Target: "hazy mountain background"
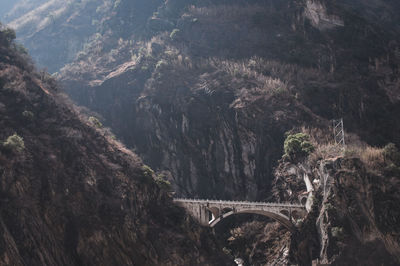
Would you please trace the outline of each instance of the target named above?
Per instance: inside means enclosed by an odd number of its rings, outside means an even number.
[[[0,17],[3,22],[4,20],[4,16],[13,8],[16,3],[16,1],[12,0],[3,0],[0,4]]]
[[[48,0],[3,0],[0,4],[0,18],[3,23],[6,23],[11,21],[22,16],[38,7],[44,3],[49,2]]]

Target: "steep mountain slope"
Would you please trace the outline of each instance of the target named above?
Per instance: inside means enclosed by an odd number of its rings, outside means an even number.
[[[49,0],[3,0],[0,4],[1,11],[0,16],[0,20],[5,23],[9,22],[26,14],[30,11],[38,7]]]
[[[280,157],[284,132],[301,125],[327,128],[329,119],[344,117],[346,130],[357,133],[370,144],[383,145],[389,142],[400,143],[397,132],[400,125],[395,113],[399,112],[399,45],[397,23],[396,2],[384,1],[355,2],[350,5],[342,1],[237,1],[168,1],[161,3],[155,1],[145,5],[141,2],[120,1],[101,26],[102,30],[73,63],[65,67],[59,76],[72,98],[103,116],[104,124],[111,127],[128,146],[136,149],[148,164],[170,178],[179,194],[231,198],[267,198],[271,185],[273,164]]]
[[[54,80],[46,72],[38,73],[15,48],[10,31],[0,30],[0,37],[0,193],[0,265],[223,265],[228,264],[220,255],[208,232],[195,226],[182,210],[173,205],[168,195],[155,184],[149,171],[145,171],[139,158],[120,144],[89,124],[86,118],[78,116],[72,106],[68,106],[60,95]]]
[[[8,1],[4,0],[6,1],[2,1],[0,5],[0,18],[3,18],[4,15],[12,9],[14,4],[15,4],[15,1],[13,0],[6,0]]]
[[[98,25],[106,14],[111,13],[113,5],[113,1],[91,0],[78,1],[72,0],[65,1],[57,0],[48,0],[46,1],[24,1],[15,6],[8,16],[8,26],[16,30],[18,39],[30,52],[35,62],[41,67],[46,67],[51,73],[56,72],[60,68],[74,59],[78,52],[82,50],[91,37],[98,29]]]

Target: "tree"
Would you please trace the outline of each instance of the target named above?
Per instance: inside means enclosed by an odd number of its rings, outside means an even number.
[[[284,152],[285,152],[284,156],[289,158],[292,160],[300,159],[305,157],[315,150],[314,146],[312,144],[309,140],[309,136],[303,133],[298,133],[296,134],[289,134],[286,139],[284,143]]]
[[[1,44],[9,46],[16,38],[16,34],[14,30],[9,28],[4,28],[0,23],[0,42]]]
[[[15,133],[13,135],[9,136],[3,144],[4,147],[10,150],[18,152],[22,152],[25,148],[24,142],[22,137],[21,137]]]
[[[180,40],[182,36],[181,35],[181,31],[178,29],[174,29],[170,34],[170,36],[171,40],[175,41],[179,41]]]
[[[88,120],[89,120],[89,121],[94,127],[98,128],[102,128],[103,126],[103,125],[96,117],[90,116]]]

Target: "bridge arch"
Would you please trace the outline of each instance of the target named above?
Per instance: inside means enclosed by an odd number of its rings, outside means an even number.
[[[271,218],[275,220],[281,224],[291,232],[295,231],[295,227],[294,226],[290,220],[286,215],[274,213],[275,212],[270,212],[262,210],[258,210],[244,209],[246,210],[242,210],[230,211],[221,215],[217,218],[212,220],[209,222],[209,226],[212,227],[216,226],[220,221],[232,215],[239,214],[256,214],[265,216]]]
[[[213,227],[223,219],[232,215],[244,213],[251,214],[259,214],[274,219],[291,231],[295,231],[295,227],[292,223],[292,219],[304,218],[307,212],[306,208],[303,205],[287,203],[273,203],[259,202],[237,201],[208,200],[196,199],[174,199],[174,202],[183,207],[202,225]]]

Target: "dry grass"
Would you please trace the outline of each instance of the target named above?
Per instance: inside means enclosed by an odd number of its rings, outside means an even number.
[[[316,146],[321,145],[327,145],[325,146],[333,145],[333,139],[331,135],[331,131],[328,125],[325,127],[327,128],[306,127],[306,126],[301,127],[299,131],[302,133],[306,134],[311,137],[310,138],[311,143]]]
[[[342,157],[353,158],[359,158],[367,168],[367,169],[375,171],[375,170],[380,169],[385,166],[385,160],[383,150],[382,148],[372,147],[365,144],[361,146],[354,145],[352,144],[348,145],[344,148],[343,146],[332,143],[327,143],[323,144],[319,144],[315,145],[315,151],[309,155],[308,160],[310,162],[316,162],[320,160],[324,160],[332,158]]]
[[[370,167],[375,167],[384,165],[385,161],[384,157],[383,150],[382,148],[370,147],[368,147],[363,150],[362,150],[360,154],[360,158],[364,163],[366,165]]]
[[[324,160],[338,157],[359,158],[369,170],[373,170],[380,169],[385,165],[384,150],[383,148],[372,147],[361,141],[358,136],[350,133],[346,133],[346,147],[335,144],[329,126],[325,129],[308,127],[302,127],[299,131],[310,136],[310,142],[314,145],[315,149],[313,153],[309,155],[308,160],[309,162],[314,163],[320,160]]]
[[[218,19],[218,21],[226,23],[232,21],[240,21],[249,20],[254,14],[259,13],[267,14],[271,11],[263,5],[248,4],[243,6],[237,5],[217,5],[206,7],[197,7],[193,5],[188,8],[187,12],[193,16],[204,19]]]
[[[373,147],[360,140],[358,136],[350,133],[346,133],[346,146],[339,145],[335,144],[332,136],[331,129],[327,126],[325,129],[308,127],[303,127],[297,130],[310,136],[310,140],[315,148],[314,152],[309,155],[308,160],[311,164],[315,163],[320,160],[342,157],[353,158],[359,158],[368,170],[372,171],[376,171],[383,168],[386,164],[384,152],[384,148]]]
[[[320,160],[324,160],[338,157],[343,156],[343,148],[340,146],[333,143],[329,143],[327,144],[323,144],[315,145],[314,143],[315,148],[314,152],[309,155],[308,160],[310,162],[316,162]]]
[[[361,146],[350,145],[346,147],[344,154],[345,157],[352,157],[359,158],[369,170],[375,171],[382,168],[385,164],[385,160],[383,150],[383,148],[372,147],[367,145]]]

